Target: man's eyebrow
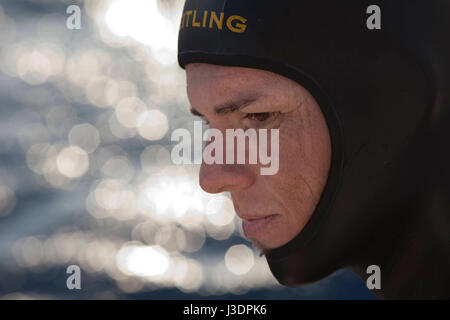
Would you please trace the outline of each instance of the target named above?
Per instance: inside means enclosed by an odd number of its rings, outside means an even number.
[[[218,115],[222,115],[239,110],[247,106],[256,101],[260,97],[254,97],[250,98],[245,98],[229,101],[223,104],[215,106],[213,109],[214,110],[214,114]],[[202,114],[197,110],[191,106],[190,111],[193,115],[203,117],[203,114]]]

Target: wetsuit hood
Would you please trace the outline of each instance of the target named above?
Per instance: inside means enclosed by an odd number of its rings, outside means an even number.
[[[373,1],[358,0],[336,1],[196,0],[186,0],[179,31],[178,60],[181,67],[196,62],[263,69],[285,76],[298,82],[314,96],[321,108],[328,125],[332,146],[331,168],[325,189],[311,218],[303,230],[289,243],[268,253],[266,257],[273,274],[284,285],[294,285],[318,280],[364,256],[364,252],[372,248],[393,243],[402,231],[402,227],[427,210],[439,184],[441,193],[447,186],[435,171],[436,162],[430,162],[430,156],[448,160],[448,151],[444,156],[441,145],[444,141],[436,138],[448,133],[448,96],[449,80],[444,70],[445,58],[436,53],[443,50],[441,40],[433,33],[440,27],[435,16],[443,11],[444,1],[375,1],[381,10],[381,29],[368,30],[365,22],[370,15],[366,11]]]

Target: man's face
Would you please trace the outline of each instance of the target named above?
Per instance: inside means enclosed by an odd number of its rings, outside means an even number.
[[[319,106],[309,92],[297,83],[285,77],[263,70],[238,67],[229,67],[198,63],[193,63],[186,66],[188,96],[195,114],[199,115],[209,122],[210,127],[220,130],[225,138],[225,129],[269,129],[279,129],[279,171],[274,175],[260,175],[260,164],[216,164],[207,165],[203,162],[200,171],[200,185],[208,193],[230,192],[236,213],[243,221],[243,228],[246,235],[260,249],[272,249],[282,246],[294,238],[303,228],[310,218],[319,200],[328,176],[331,157],[331,144],[327,125]],[[223,109],[224,106],[239,105],[242,101],[246,102],[245,107],[232,111],[236,108]],[[218,111],[220,105],[223,110]]]

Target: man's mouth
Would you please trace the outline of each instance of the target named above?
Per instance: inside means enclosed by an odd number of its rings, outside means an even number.
[[[275,218],[280,215],[276,214],[271,214],[273,215],[269,215],[259,218],[242,218],[243,220],[242,224],[243,230],[247,238],[255,238],[262,233],[267,231],[267,229]]]

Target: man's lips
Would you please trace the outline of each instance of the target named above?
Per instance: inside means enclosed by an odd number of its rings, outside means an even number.
[[[243,230],[247,238],[255,238],[260,234],[267,231],[267,228],[270,226],[274,219],[275,219],[280,215],[276,214],[271,214],[273,215],[268,215],[260,217],[251,217],[247,216],[241,217],[243,221],[242,224]]]

